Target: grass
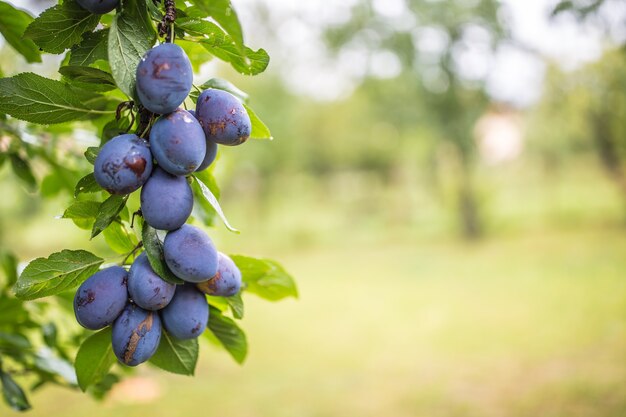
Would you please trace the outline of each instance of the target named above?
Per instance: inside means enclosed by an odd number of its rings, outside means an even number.
[[[622,231],[598,228],[584,231],[535,232],[485,241],[474,246],[448,242],[397,243],[330,247],[275,254],[298,279],[302,298],[271,305],[249,296],[243,326],[247,331],[251,349],[246,365],[238,367],[222,352],[204,345],[196,378],[181,377],[142,367],[136,376],[119,386],[103,404],[81,394],[58,388],[48,388],[30,398],[35,407],[28,416],[147,416],[312,417],[349,416],[459,416],[568,417],[623,416],[626,410],[626,236]],[[0,404],[0,415],[9,414],[5,406]]]

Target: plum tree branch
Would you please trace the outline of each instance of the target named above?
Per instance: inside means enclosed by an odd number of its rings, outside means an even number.
[[[176,19],[176,9],[175,0],[164,0],[165,13],[162,20],[158,25],[158,32],[161,37],[165,36],[165,40],[169,43],[173,42],[174,38],[174,34],[173,25]]]

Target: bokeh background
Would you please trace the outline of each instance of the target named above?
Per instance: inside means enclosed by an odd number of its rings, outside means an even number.
[[[66,388],[47,388],[33,395],[31,416],[320,416],[584,416],[626,416],[626,3],[619,0],[507,0],[344,0],[340,1],[234,0],[251,47],[265,47],[273,58],[266,73],[249,79],[214,61],[201,67],[196,77],[199,84],[214,76],[225,77],[250,94],[252,106],[272,130],[275,141],[257,141],[222,151],[216,174],[221,186],[223,207],[242,234],[233,236],[220,226],[210,233],[224,251],[277,258],[296,277],[301,298],[270,305],[247,296],[244,326],[251,349],[243,368],[235,364],[224,352],[204,346],[195,378],[180,377],[144,367],[116,387],[103,403]],[[103,253],[105,244],[59,218],[71,197],[36,161],[34,166],[44,195],[24,189],[5,165],[0,172],[0,243],[26,261],[61,249],[85,247]],[[54,76],[58,63],[48,56],[42,64],[28,67],[6,44],[0,51],[2,71],[8,75],[29,69]],[[54,144],[62,151],[97,143],[87,129]],[[39,0],[9,0],[37,14],[51,3]],[[13,413],[0,403],[1,415]]]

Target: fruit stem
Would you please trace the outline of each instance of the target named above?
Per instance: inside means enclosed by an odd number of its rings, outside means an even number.
[[[165,13],[162,20],[158,26],[159,36],[165,36],[165,43],[172,43],[174,40],[174,23],[176,19],[176,11],[175,0],[163,0],[164,5]]]

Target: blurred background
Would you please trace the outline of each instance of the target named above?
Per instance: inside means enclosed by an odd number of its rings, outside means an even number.
[[[272,59],[267,73],[249,79],[214,61],[202,66],[196,75],[197,85],[214,76],[225,78],[250,94],[252,107],[271,128],[275,141],[253,141],[236,148],[223,149],[215,172],[222,189],[222,206],[242,235],[230,234],[220,225],[210,233],[223,251],[277,258],[297,278],[301,298],[271,305],[246,297],[247,312],[242,324],[248,335],[251,353],[242,368],[220,351],[204,349],[195,379],[170,375],[145,367],[116,387],[104,403],[62,388],[47,388],[33,396],[31,416],[250,416],[616,416],[626,416],[626,3],[620,0],[504,0],[344,0],[340,1],[234,0],[250,46],[266,48]],[[104,243],[59,218],[72,196],[33,161],[42,194],[24,189],[5,165],[0,173],[0,243],[26,261],[65,248],[91,248],[102,255]],[[28,66],[6,45],[0,50],[4,75],[31,70],[54,76],[58,62],[47,56],[42,64]],[[78,152],[98,141],[86,128],[55,144],[55,152]],[[37,14],[51,4],[47,0],[9,0]],[[0,403],[0,415],[12,413]]]

